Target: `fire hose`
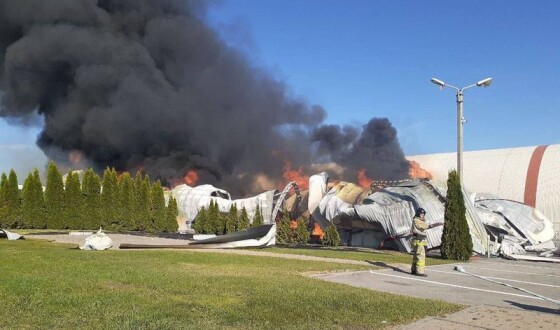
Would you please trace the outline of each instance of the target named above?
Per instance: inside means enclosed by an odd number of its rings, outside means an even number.
[[[518,287],[513,286],[509,284],[497,281],[481,276],[470,273],[466,271],[465,270],[462,266],[458,265],[456,265],[453,269],[461,273],[462,273],[491,282],[509,287],[529,294],[558,305],[560,305],[560,301],[554,300],[535,293],[529,291]]]

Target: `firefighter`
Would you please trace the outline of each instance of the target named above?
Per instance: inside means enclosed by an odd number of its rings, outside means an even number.
[[[427,242],[426,239],[426,230],[430,227],[427,222],[425,218],[426,211],[422,208],[418,208],[412,222],[412,245],[414,254],[412,263],[411,274],[425,277],[427,276],[424,271],[425,265],[425,260],[426,254],[425,250]]]

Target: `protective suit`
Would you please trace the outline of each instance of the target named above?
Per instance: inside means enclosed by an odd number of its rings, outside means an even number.
[[[412,243],[413,251],[414,255],[411,270],[411,274],[419,276],[427,276],[425,273],[425,261],[426,255],[425,248],[427,243],[426,236],[426,232],[429,226],[425,218],[425,209],[418,209],[414,218],[412,222]]]

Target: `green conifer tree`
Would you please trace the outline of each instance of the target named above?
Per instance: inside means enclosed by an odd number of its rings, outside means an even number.
[[[45,213],[46,227],[50,229],[62,229],[63,227],[64,207],[63,209],[64,201],[64,189],[62,177],[55,163],[51,161],[48,166],[45,193],[44,192],[45,200]]]
[[[220,235],[223,227],[222,224],[222,219],[218,204],[212,199],[209,206],[208,213],[207,227],[207,231],[209,234],[213,234]]]
[[[172,233],[177,232],[178,228],[177,215],[178,217],[178,208],[176,200],[171,196],[170,195],[168,204],[166,210],[166,225],[163,231],[166,232],[170,232]]]
[[[21,221],[22,219],[22,228],[33,228],[33,216],[32,212],[33,204],[32,196],[33,182],[34,178],[32,173],[30,172],[24,182],[22,192],[22,198],[21,202],[22,214]]]
[[[223,234],[227,234],[232,233],[238,230],[237,228],[239,219],[238,212],[236,204],[233,203],[230,208],[229,212],[228,213],[224,218],[224,227]]]
[[[244,230],[250,227],[250,222],[247,211],[245,207],[244,206],[241,210],[241,215],[240,213],[239,218],[237,224],[237,230],[235,231],[239,231]]]
[[[134,182],[129,173],[130,172],[124,172],[121,177],[119,183],[119,208],[118,217],[121,229],[128,231],[134,230],[138,227],[136,224],[136,220],[134,217],[136,212],[135,207],[136,205],[134,187]]]
[[[295,240],[297,244],[304,245],[308,242],[310,237],[310,233],[308,229],[304,219],[300,217],[297,221],[297,226],[295,234]]]
[[[142,204],[142,184],[144,180],[142,173],[138,171],[133,181],[134,202],[133,215],[132,217],[134,221],[134,226],[133,230],[142,231],[144,230],[146,220],[145,222],[142,216],[142,210],[144,206]]]
[[[32,174],[31,171],[23,184],[21,205],[22,209],[22,228],[43,228],[44,224],[44,201],[43,192],[38,170],[36,169]]]
[[[137,191],[139,191],[141,188],[142,183],[144,179],[144,178],[141,172],[137,171],[134,180],[134,189]]]
[[[151,207],[152,203],[151,196],[151,192],[152,188],[149,181],[149,177],[145,176],[141,182],[140,189],[137,195],[137,224],[138,230],[152,232],[156,230],[152,222],[151,213]]]
[[[256,227],[262,225],[263,225],[264,221],[261,211],[260,207],[261,206],[257,207],[255,214],[253,218],[253,223],[252,221],[251,227]]]
[[[6,222],[8,228],[21,228],[23,224],[22,221],[21,202],[17,176],[14,170],[12,169],[9,174],[7,181],[3,186],[2,191],[4,202]]]
[[[152,192],[151,197],[152,201],[151,218],[154,225],[154,230],[159,233],[165,226],[166,213],[165,206],[165,201],[164,196],[163,189],[159,180],[157,180],[154,184],[152,188]]]
[[[473,250],[472,240],[466,217],[466,210],[459,177],[456,171],[450,171],[447,183],[448,187],[445,206],[444,225],[442,237],[441,252],[442,258],[462,261],[466,261],[472,256]]]
[[[292,241],[292,232],[290,227],[290,223],[291,221],[290,216],[288,212],[284,212],[282,219],[277,225],[277,228],[276,241],[281,244],[290,244]]]
[[[2,173],[0,181],[0,228],[7,228],[8,226],[8,222],[6,217],[7,213],[7,208],[5,194],[5,188],[7,181],[7,175],[4,173]]]
[[[205,207],[202,207],[199,211],[195,219],[193,227],[196,233],[201,234],[208,234],[207,230],[208,226],[207,222],[208,220],[208,215],[207,211]]]
[[[327,228],[322,239],[322,244],[327,246],[331,246],[334,247],[339,245],[340,243],[340,236],[334,224],[331,222],[329,226]]]
[[[43,186],[41,180],[39,172],[36,168],[33,172],[33,179],[31,187],[31,191],[29,195],[29,201],[34,205],[29,207],[30,210],[31,228],[37,228],[42,229],[46,227],[45,212],[45,206]]]
[[[103,174],[103,181],[101,193],[102,227],[110,230],[115,228],[118,224],[117,220],[118,200],[118,188],[116,176],[116,171],[106,168]]]
[[[64,193],[64,200],[63,205],[64,209],[63,228],[76,229],[81,229],[84,227],[82,219],[82,215],[84,214],[84,199],[81,190],[79,178],[78,174],[74,172],[69,172],[66,177]]]
[[[0,183],[0,189],[4,187],[6,184],[8,180],[6,173],[3,172],[1,176]]]
[[[84,197],[84,229],[99,229],[103,225],[102,218],[103,214],[101,206],[101,185],[99,176],[94,172],[92,168],[89,168],[84,174],[82,182],[82,193]]]

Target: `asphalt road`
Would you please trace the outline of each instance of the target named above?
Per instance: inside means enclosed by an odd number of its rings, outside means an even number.
[[[409,274],[410,266],[400,266],[380,265],[385,267],[379,270],[327,274],[317,275],[319,279],[360,287],[410,296],[440,300],[467,305],[486,305],[541,312],[560,315],[560,264],[545,263],[522,261],[513,261],[495,258],[456,264],[462,266],[466,272],[526,290],[556,301],[556,303],[544,300],[529,293],[462,273],[454,270],[455,264],[430,266],[425,270],[429,277],[418,277]]]

